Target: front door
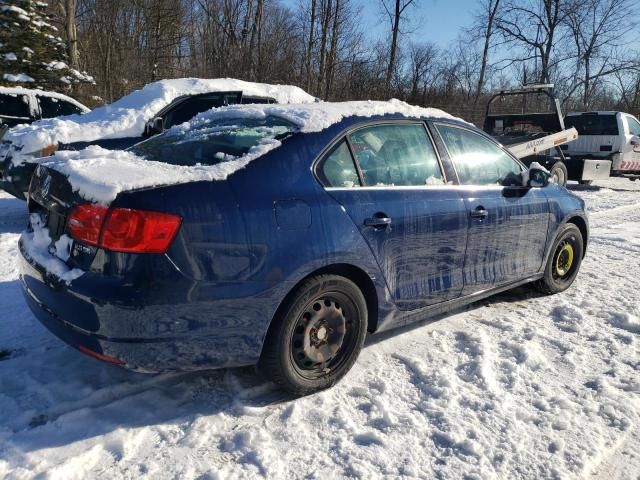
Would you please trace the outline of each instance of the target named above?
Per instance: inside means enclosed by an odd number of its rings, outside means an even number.
[[[468,223],[467,210],[460,192],[445,183],[439,160],[424,123],[401,122],[375,125],[356,130],[336,146],[321,162],[317,171],[328,191],[344,208],[367,242],[379,265],[394,301],[400,309],[410,310],[458,297],[463,289],[463,271]]]
[[[459,178],[459,190],[464,199],[469,219],[469,226],[464,273],[465,284],[463,295],[524,279],[537,273],[542,266],[546,243],[550,212],[547,198],[542,189],[523,187],[521,176],[524,167],[492,140],[468,129],[450,125],[437,124],[436,128],[444,141]]]

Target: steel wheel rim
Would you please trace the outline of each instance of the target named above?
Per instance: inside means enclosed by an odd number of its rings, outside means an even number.
[[[305,305],[297,319],[293,329],[290,341],[290,354],[295,368],[301,376],[310,379],[315,379],[328,375],[345,363],[348,357],[356,335],[354,322],[357,314],[357,309],[353,301],[346,295],[336,292],[320,294]]]

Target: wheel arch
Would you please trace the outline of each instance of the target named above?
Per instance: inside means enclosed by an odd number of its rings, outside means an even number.
[[[264,341],[268,337],[275,320],[281,314],[283,309],[287,307],[288,303],[295,292],[302,283],[311,277],[330,274],[344,277],[355,283],[362,293],[365,298],[368,314],[368,332],[372,333],[376,331],[378,327],[378,313],[379,309],[378,300],[378,294],[374,283],[371,277],[362,269],[354,265],[346,263],[336,263],[319,268],[309,273],[298,281],[288,292],[278,306],[270,321],[265,334]]]
[[[584,248],[583,249],[583,258],[585,257],[587,248],[588,238],[588,227],[585,219],[580,216],[576,215],[569,218],[564,224],[574,224],[580,231],[582,236]]]

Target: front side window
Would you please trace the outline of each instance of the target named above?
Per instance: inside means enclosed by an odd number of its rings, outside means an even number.
[[[349,139],[362,172],[364,181],[366,186],[411,186],[442,185],[444,181],[437,155],[426,130],[423,124],[396,124],[378,125],[360,129],[350,134]]]
[[[521,185],[521,175],[524,168],[492,141],[481,135],[466,129],[445,125],[439,123],[436,127],[444,142],[457,172],[460,184],[467,185]]]
[[[190,166],[201,165],[214,165],[238,159],[252,154],[256,156],[270,148],[278,146],[280,141],[297,131],[296,127],[287,120],[272,115],[261,118],[229,118],[213,120],[190,129],[172,129],[138,144],[129,150],[146,159],[176,165]]]
[[[341,140],[319,164],[316,171],[321,182],[327,187],[333,187],[350,188],[360,186],[360,183],[355,165],[347,144],[345,140]]]
[[[42,96],[38,96],[38,100],[40,104],[42,118],[54,118],[59,116],[83,113],[81,109],[75,105],[64,100],[52,97]]]
[[[24,118],[30,118],[29,98],[25,95],[15,94],[0,94],[0,116]]]

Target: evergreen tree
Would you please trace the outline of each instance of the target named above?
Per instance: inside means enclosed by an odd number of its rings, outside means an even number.
[[[0,85],[20,85],[61,91],[68,90],[72,84],[80,82],[94,82],[91,77],[68,66],[65,42],[60,38],[57,28],[50,23],[51,18],[47,11],[47,4],[39,1],[29,0],[0,0]]]

